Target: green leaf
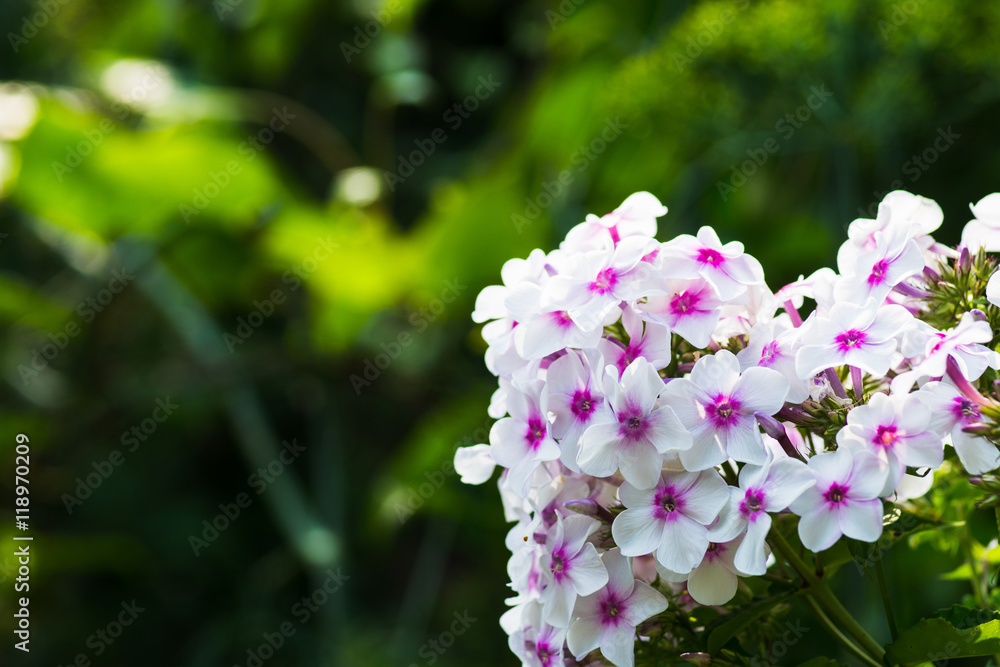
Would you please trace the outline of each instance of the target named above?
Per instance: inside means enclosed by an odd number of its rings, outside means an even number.
[[[711,631],[708,639],[707,648],[710,654],[716,654],[735,636],[752,623],[763,616],[778,604],[791,597],[796,593],[788,592],[762,601],[733,616],[728,620],[720,624]]]
[[[956,658],[992,655],[1000,652],[1000,620],[994,620],[965,629],[960,629],[943,618],[921,619],[917,624],[902,632],[897,640],[886,646],[886,660],[892,664],[902,664]]]
[[[935,612],[933,618],[941,618],[947,621],[959,629],[966,629],[994,620],[1000,620],[1000,612],[988,609],[972,608],[957,604],[941,609]]]

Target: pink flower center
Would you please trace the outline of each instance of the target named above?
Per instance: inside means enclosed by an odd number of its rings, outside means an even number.
[[[898,439],[897,427],[893,425],[888,426],[880,426],[877,428],[873,443],[877,446],[884,448],[891,448]]]
[[[595,409],[595,403],[601,402],[601,399],[595,399],[587,389],[582,390],[577,390],[574,394],[570,406],[572,412],[578,420],[587,421]]]
[[[824,494],[824,498],[830,503],[837,504],[843,502],[849,490],[848,487],[837,483],[833,483]]]
[[[683,510],[685,503],[683,498],[678,494],[674,486],[669,486],[658,491],[654,497],[654,517],[663,521],[672,521],[676,520]]]
[[[541,442],[545,437],[547,430],[546,426],[542,420],[537,417],[533,417],[528,420],[528,426],[525,438],[531,450],[537,450]]]
[[[855,329],[851,329],[838,335],[835,340],[841,352],[845,353],[853,349],[859,348],[865,343],[867,336],[865,332]]]
[[[629,405],[627,409],[621,412],[618,416],[619,424],[619,435],[626,441],[632,443],[640,441],[645,437],[648,427],[648,422],[645,415],[637,406]]]
[[[624,601],[617,599],[613,594],[609,593],[607,597],[600,603],[600,613],[602,625],[606,626],[617,626],[622,622],[621,615],[625,610],[625,606]]]
[[[953,405],[952,410],[953,414],[957,420],[963,423],[969,423],[981,421],[981,414],[975,404],[966,398],[960,396],[953,399]]]
[[[555,324],[562,329],[566,329],[573,325],[573,322],[566,311],[553,311],[549,315]]]
[[[721,395],[717,395],[713,400],[713,402],[706,406],[706,413],[709,418],[717,429],[726,429],[736,424],[739,417],[739,413],[740,403],[733,398]]]
[[[556,581],[559,582],[566,576],[570,564],[565,557],[564,550],[560,549],[554,552],[553,552],[550,564],[550,569]]]
[[[772,341],[764,346],[762,350],[760,361],[758,362],[758,366],[763,366],[767,367],[773,364],[777,357],[781,356],[777,341]]]
[[[718,251],[708,248],[701,248],[698,252],[698,262],[716,267],[722,264],[726,260]]]
[[[884,259],[877,262],[873,267],[867,281],[870,286],[878,285],[886,281],[885,277],[890,263]]]
[[[762,512],[765,496],[763,490],[756,490],[751,488],[746,491],[744,499],[741,501],[739,509],[743,516],[752,520],[755,518],[758,513]]]
[[[600,271],[595,279],[589,286],[590,291],[600,295],[604,295],[612,291],[618,282],[618,275],[614,268],[609,267]]]
[[[672,313],[676,315],[682,315],[688,313],[689,311],[696,310],[700,299],[698,294],[685,291],[674,296],[670,302],[670,308]]]
[[[710,542],[705,555],[705,560],[711,563],[720,558],[728,550],[723,544]]]
[[[551,648],[546,644],[540,642],[537,646],[536,653],[542,666],[545,667],[551,667],[555,656]]]

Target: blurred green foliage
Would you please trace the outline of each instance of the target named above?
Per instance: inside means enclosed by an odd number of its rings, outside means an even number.
[[[506,595],[504,524],[495,486],[463,487],[447,466],[457,445],[483,440],[494,381],[482,364],[483,343],[468,317],[479,289],[497,281],[504,260],[552,246],[588,212],[607,213],[633,191],[650,190],[670,208],[660,239],[710,224],[761,259],[773,288],[833,261],[847,224],[895,188],[935,198],[946,211],[940,240],[955,243],[969,203],[999,189],[1000,5],[961,0],[949,3],[760,0],[610,3],[599,0],[503,2],[258,0],[13,2],[0,5],[0,80],[11,81],[0,96],[0,367],[5,382],[0,429],[9,474],[15,433],[28,433],[32,443],[33,661],[68,665],[82,652],[99,665],[245,665],[264,638],[289,620],[297,631],[268,665],[514,665],[497,622]],[[950,557],[928,543],[892,550],[886,564],[905,624],[961,599],[962,583],[934,580]],[[849,604],[876,634],[883,630],[874,587],[846,569],[839,575]],[[133,598],[147,611],[99,656],[89,638]],[[245,491],[253,502],[196,557],[189,539]],[[292,438],[307,449],[258,496],[248,479]],[[338,569],[350,579],[305,621],[291,610]],[[65,499],[117,449],[126,459],[70,513]],[[441,656],[427,648],[466,609],[476,624]],[[837,653],[816,635],[789,650],[790,660]],[[141,428],[167,396],[181,406],[150,435]],[[10,574],[1,570],[0,615],[13,609]],[[137,276],[120,294],[107,291],[114,269]],[[147,438],[132,452],[122,439],[135,426]],[[817,88],[833,94],[813,109],[807,102]],[[943,149],[934,145],[940,131],[958,136]],[[483,78],[500,85],[477,96]],[[789,615],[809,616],[795,601]]]

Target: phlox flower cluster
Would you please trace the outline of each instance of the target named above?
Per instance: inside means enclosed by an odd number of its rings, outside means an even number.
[[[499,485],[505,515],[514,525],[508,536],[511,609],[499,620],[523,665],[550,667],[573,659],[632,667],[636,644],[652,634],[669,604],[723,605],[735,597],[740,578],[762,575],[769,569],[772,521],[784,512],[796,515],[798,536],[805,549],[821,553],[845,536],[867,542],[879,540],[888,503],[925,494],[950,445],[968,474],[979,475],[1000,466],[998,447],[985,437],[983,407],[993,403],[974,386],[987,370],[1000,368],[1000,356],[988,346],[994,334],[979,308],[957,313],[951,328],[938,329],[925,318],[943,270],[969,262],[971,253],[1000,251],[1000,193],[978,202],[957,250],[940,245],[930,236],[944,220],[940,207],[929,199],[898,190],[886,196],[875,219],[855,219],[837,257],[837,271],[825,268],[772,292],[760,264],[736,241],[724,243],[710,226],[663,242],[656,240],[657,220],[668,211],[651,193],[637,192],[605,217],[591,216],[570,231],[558,249],[509,260],[501,270],[502,284],[485,288],[478,297],[472,319],[483,324],[487,366],[500,380],[488,411],[496,420],[487,443],[458,450],[454,464],[466,483],[483,484],[501,466]],[[1000,278],[985,291],[992,303],[1000,299]]]

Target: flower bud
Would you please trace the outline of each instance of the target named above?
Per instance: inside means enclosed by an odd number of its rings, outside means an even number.
[[[588,498],[570,500],[563,503],[564,507],[569,510],[584,515],[593,516],[597,514],[599,510],[599,506],[597,502]]]

